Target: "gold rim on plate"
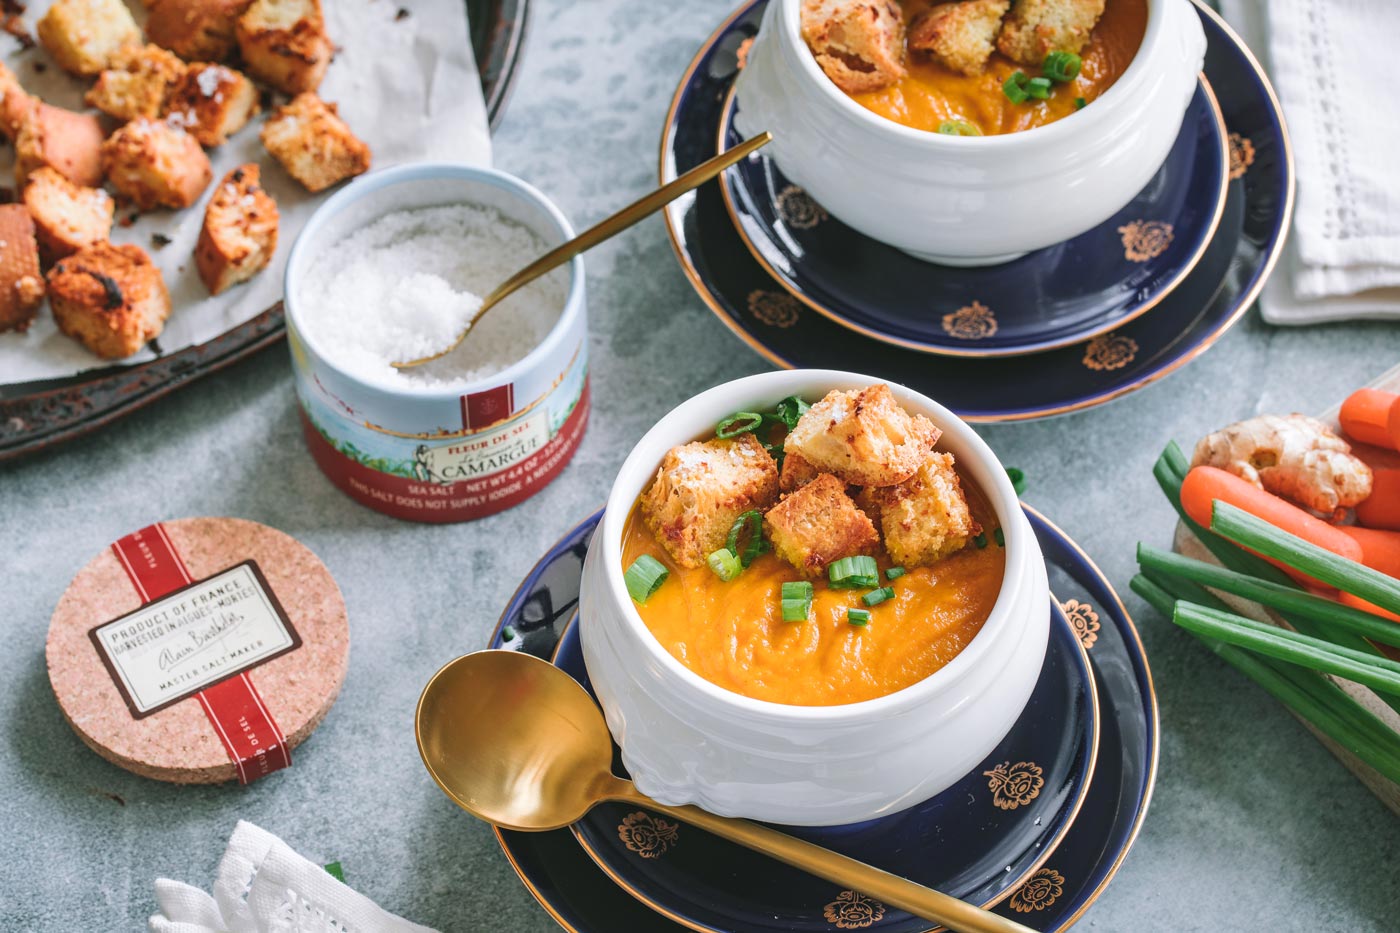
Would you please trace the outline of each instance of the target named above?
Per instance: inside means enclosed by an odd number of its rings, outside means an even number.
[[[1228,197],[1230,177],[1228,131],[1214,90],[1202,71],[1198,76],[1198,82],[1213,116],[1220,150],[1220,177],[1211,218],[1199,245],[1180,270],[1162,286],[1153,298],[1122,318],[1098,325],[1084,333],[1029,349],[961,349],[951,346],[938,346],[902,338],[863,325],[829,308],[805,294],[798,285],[769,262],[742,223],[728,184],[720,179],[720,189],[727,213],[745,247],[770,277],[798,301],[841,326],[879,342],[930,355],[976,358],[1006,358],[1050,351],[1085,342],[1129,323],[1154,308],[1169,296],[1200,262],[1212,242],[1221,222]],[[722,107],[716,142],[716,150],[722,153],[731,122],[735,86],[731,84]]]
[[[1281,106],[1270,82],[1257,59],[1236,32],[1212,9],[1201,0],[1191,0],[1199,12],[1212,20],[1242,53],[1264,90],[1279,128],[1286,179],[1285,199],[1280,219],[1280,231],[1273,248],[1266,256],[1253,285],[1239,296],[1235,310],[1215,327],[1196,347],[1156,372],[1147,374],[1102,394],[1068,404],[1035,411],[988,415],[965,415],[963,420],[973,423],[1001,423],[1038,419],[1094,407],[1114,400],[1160,380],[1181,368],[1209,349],[1251,308],[1278,261],[1289,234],[1296,192],[1295,166],[1290,136]],[[700,299],[727,329],[759,355],[780,369],[795,369],[794,365],[772,351],[745,331],[718,303],[683,249],[677,229],[677,204],[673,203],[662,212],[668,238],[683,273]],[[691,78],[705,55],[737,19],[749,10],[752,2],[746,2],[730,14],[705,40],[683,74],[668,107],[660,142],[659,175],[663,182],[675,178],[674,166],[669,164],[668,153],[677,111]]]

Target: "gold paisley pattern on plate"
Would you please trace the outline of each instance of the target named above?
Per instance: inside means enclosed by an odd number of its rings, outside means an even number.
[[[868,927],[881,920],[885,913],[885,907],[881,902],[870,897],[851,890],[844,890],[836,898],[825,906],[824,913],[825,919],[839,929],[860,929]]]
[[[1256,153],[1254,145],[1250,139],[1235,132],[1231,132],[1228,136],[1229,168],[1229,178],[1233,180],[1243,177],[1255,160]]]
[[[945,332],[954,338],[966,340],[975,340],[991,337],[997,332],[998,326],[994,312],[977,300],[942,317],[942,326]]]
[[[658,858],[678,842],[678,824],[670,822],[642,811],[637,811],[626,816],[618,828],[619,837],[629,849],[644,858],[653,859]]]
[[[785,225],[794,229],[804,230],[813,228],[829,218],[826,211],[806,193],[804,189],[794,185],[789,185],[779,192],[775,200],[779,214]]]
[[[1095,338],[1087,344],[1082,362],[1085,367],[1094,371],[1109,371],[1123,368],[1134,360],[1139,349],[1137,342],[1126,336],[1110,333]]]
[[[1134,262],[1145,262],[1162,254],[1172,244],[1174,225],[1160,221],[1136,220],[1118,228],[1124,248],[1125,259]]]
[[[1091,604],[1074,599],[1069,599],[1062,603],[1061,607],[1079,639],[1086,650],[1092,648],[1096,641],[1100,627],[1099,615],[1093,608]]]
[[[1023,913],[1042,910],[1052,906],[1063,893],[1065,878],[1057,871],[1047,868],[1042,868],[1013,893],[1009,902],[1012,909]]]
[[[796,324],[799,316],[800,303],[790,295],[764,290],[755,290],[749,294],[747,301],[750,313],[760,322],[766,325],[785,329]]]
[[[1013,764],[1007,761],[982,774],[989,778],[989,788],[993,794],[993,802],[996,807],[1006,810],[1013,810],[1031,802],[1038,796],[1044,784],[1043,769],[1033,762],[1017,762]]]

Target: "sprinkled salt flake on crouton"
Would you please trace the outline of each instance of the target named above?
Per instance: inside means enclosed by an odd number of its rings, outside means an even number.
[[[834,390],[804,413],[783,444],[787,454],[796,453],[819,471],[831,473],[851,485],[885,486],[901,482],[914,474],[942,433],[923,415],[911,415],[898,405],[888,385],[882,383],[857,391]]]

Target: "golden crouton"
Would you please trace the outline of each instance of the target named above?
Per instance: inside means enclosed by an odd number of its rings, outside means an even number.
[[[124,2],[120,0],[58,0],[38,22],[36,28],[39,41],[63,69],[81,76],[96,75],[107,67],[117,52],[126,46],[141,44],[141,34]]]
[[[161,331],[171,309],[170,299],[160,272],[141,248],[130,244],[115,246],[109,243],[99,243],[62,260],[53,267],[48,276],[49,297],[55,319],[61,331],[77,340],[98,356],[107,359],[120,359],[134,354]]]
[[[911,416],[897,404],[888,386],[882,383],[857,391],[834,390],[804,413],[785,441],[785,451],[789,457],[795,452],[820,471],[832,473],[848,484],[878,486],[894,485],[910,477],[924,460],[942,432],[922,415]]]
[[[779,476],[780,489],[784,492],[791,492],[810,482],[818,476],[820,472],[800,455],[794,452],[785,452]]]
[[[185,208],[196,202],[212,179],[212,170],[209,160],[197,141],[182,129],[164,122],[138,118],[119,129],[102,145],[102,164],[109,182],[116,191],[142,210],[158,207]]]
[[[117,54],[110,68],[102,72],[94,86],[87,92],[85,99],[88,104],[119,120],[127,121],[140,117],[157,118],[164,112],[169,95],[185,74],[186,66],[178,57],[155,44],[137,48],[127,48]]]
[[[850,94],[878,90],[894,83],[904,76],[905,34],[901,9],[896,0],[803,0],[801,12],[801,30],[803,38],[821,68],[838,87]]]
[[[1002,18],[1010,6],[1010,0],[962,0],[928,9],[911,23],[909,34],[909,48],[927,52],[945,67],[969,76],[981,74],[993,51]]]
[[[789,495],[765,514],[765,526],[777,556],[791,564],[806,576],[820,576],[830,563],[847,556],[873,553],[880,540],[872,522],[846,493],[846,485],[833,475],[824,473]]]
[[[1050,51],[1062,51],[1078,54],[1089,40],[1092,30],[1104,12],[1105,0],[1018,0],[1004,22],[997,44],[999,51],[1010,59],[1027,66],[1039,66]]]
[[[257,163],[249,163],[232,170],[217,187],[207,206],[203,225],[195,250],[196,267],[211,294],[217,295],[232,286],[247,280],[267,266],[275,252],[278,232],[279,212],[273,199],[260,185],[260,171]]]
[[[369,147],[354,135],[337,114],[336,106],[323,101],[313,93],[303,93],[275,111],[264,123],[260,136],[265,147],[295,179],[312,192],[318,192],[345,179],[362,173],[370,168],[371,154]]]
[[[51,263],[82,249],[108,239],[114,217],[115,203],[103,190],[75,185],[51,168],[43,167],[31,174],[23,193],[23,202],[33,219],[42,257],[46,263]]]
[[[912,477],[897,486],[876,488],[870,492],[879,503],[886,550],[896,563],[907,568],[930,565],[963,548],[981,530],[972,517],[950,454],[935,452],[930,454]]]
[[[183,128],[205,147],[215,147],[225,142],[228,137],[243,127],[258,109],[258,91],[250,80],[240,72],[222,65],[202,63],[190,65],[184,78],[172,93],[167,106],[166,121]]]
[[[751,433],[734,439],[693,442],[673,448],[665,456],[654,481],[641,498],[643,520],[679,566],[693,568],[705,566],[707,555],[724,546],[730,529],[736,519],[748,510],[766,510],[778,496],[778,469],[772,458]]]
[[[50,166],[74,183],[86,187],[98,187],[103,180],[100,155],[104,134],[97,117],[88,113],[77,113],[37,101],[25,116],[15,139],[15,163],[17,183],[22,187],[31,173],[43,166]]]
[[[6,139],[13,141],[17,136],[26,117],[37,105],[37,100],[26,93],[11,70],[0,62],[0,131]]]
[[[320,0],[255,0],[237,21],[236,30],[237,40],[246,69],[257,79],[291,95],[317,90],[334,51],[326,30]]]
[[[40,273],[38,249],[33,223],[25,207],[18,204],[0,205],[0,332],[11,330],[25,331],[36,315],[45,293],[43,278]]]
[[[220,62],[228,59],[238,44],[235,31],[237,19],[249,6],[250,0],[147,0],[148,14],[145,28],[150,41],[173,52],[188,61]]]

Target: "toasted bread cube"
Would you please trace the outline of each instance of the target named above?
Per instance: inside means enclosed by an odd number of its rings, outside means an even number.
[[[952,454],[935,452],[930,454],[912,477],[897,486],[872,489],[872,495],[879,502],[881,523],[886,550],[896,564],[909,568],[931,565],[964,547],[981,529],[973,518],[954,467]]]
[[[184,76],[187,67],[179,58],[155,44],[142,47],[124,49],[114,58],[111,67],[101,73],[95,85],[87,92],[85,99],[88,104],[119,120],[127,121],[140,117],[153,119],[161,116],[172,91]]]
[[[173,52],[187,61],[221,62],[229,58],[237,46],[236,22],[249,5],[250,0],[147,0],[148,14],[145,28],[150,41]]]
[[[846,483],[854,485],[885,486],[897,484],[910,477],[924,460],[942,433],[923,415],[911,416],[897,404],[887,384],[881,383],[856,392],[834,390],[805,412],[785,441],[784,447],[788,456],[795,452],[820,471],[834,474]]]
[[[724,546],[730,529],[736,519],[747,511],[768,509],[778,494],[778,469],[771,456],[750,433],[734,439],[693,442],[673,448],[666,454],[652,484],[641,497],[643,520],[679,566],[691,568],[705,567],[707,555]]]
[[[95,75],[107,68],[114,57],[124,46],[141,44],[141,34],[124,2],[120,0],[58,0],[38,22],[36,28],[39,41],[63,69],[81,76]]]
[[[784,492],[791,492],[807,484],[816,478],[821,473],[799,454],[795,452],[785,452],[779,476],[780,489]]]
[[[109,182],[116,191],[143,211],[157,207],[183,208],[195,203],[212,179],[212,169],[208,158],[196,140],[182,129],[164,122],[138,118],[119,129],[102,145],[102,164]]]
[[[74,185],[51,167],[43,167],[31,174],[23,193],[23,202],[34,222],[42,258],[48,264],[80,250],[108,239],[114,217],[115,204],[104,190]]]
[[[247,70],[257,79],[291,95],[317,90],[333,55],[333,47],[326,32],[320,0],[255,0],[237,21],[236,30],[238,45]]]
[[[873,524],[846,492],[846,484],[831,474],[823,473],[796,491],[787,495],[765,515],[765,527],[778,557],[791,564],[806,576],[813,577],[821,575],[830,563],[847,556],[873,553],[880,540]]]
[[[0,131],[6,139],[13,141],[17,136],[27,116],[37,105],[37,100],[24,91],[17,78],[10,69],[0,62]]]
[[[172,93],[167,108],[166,121],[183,128],[207,148],[223,144],[228,137],[242,128],[259,108],[257,89],[247,77],[235,70],[222,65],[202,63],[190,66],[184,78]]]
[[[848,93],[859,93],[883,89],[904,77],[905,32],[901,9],[896,0],[803,0],[801,12],[801,30],[803,38],[821,68],[840,89]]]
[[[916,18],[909,28],[909,48],[927,52],[936,60],[951,70],[970,76],[981,75],[994,49],[1002,18],[1010,7],[1010,0],[961,0],[930,8]]]
[[[1018,0],[1003,24],[997,44],[999,51],[1010,59],[1028,66],[1039,66],[1051,51],[1061,51],[1079,54],[1089,39],[1091,32],[1104,12],[1105,0]]]
[[[117,246],[101,242],[64,259],[55,265],[48,275],[49,298],[55,319],[61,331],[81,343],[98,356],[105,359],[120,359],[134,354],[160,333],[171,309],[170,299],[160,272],[141,248],[130,244]]]
[[[0,332],[11,330],[25,332],[34,319],[45,295],[44,282],[40,272],[38,248],[33,222],[24,206],[19,204],[0,205]]]
[[[76,184],[86,187],[98,187],[102,182],[101,151],[104,135],[101,125],[93,114],[73,112],[37,101],[25,116],[15,140],[17,184],[22,187],[31,173],[43,166],[51,167]]]
[[[260,171],[257,163],[249,163],[232,170],[216,189],[207,206],[203,225],[195,250],[195,259],[199,275],[214,296],[250,278],[267,266],[275,252],[278,233],[279,214],[275,201],[260,185]]]
[[[312,93],[303,93],[275,111],[264,123],[260,136],[265,147],[295,179],[312,192],[318,192],[345,179],[362,173],[370,167],[371,153],[368,145],[356,137],[338,115],[335,104],[328,104]]]

